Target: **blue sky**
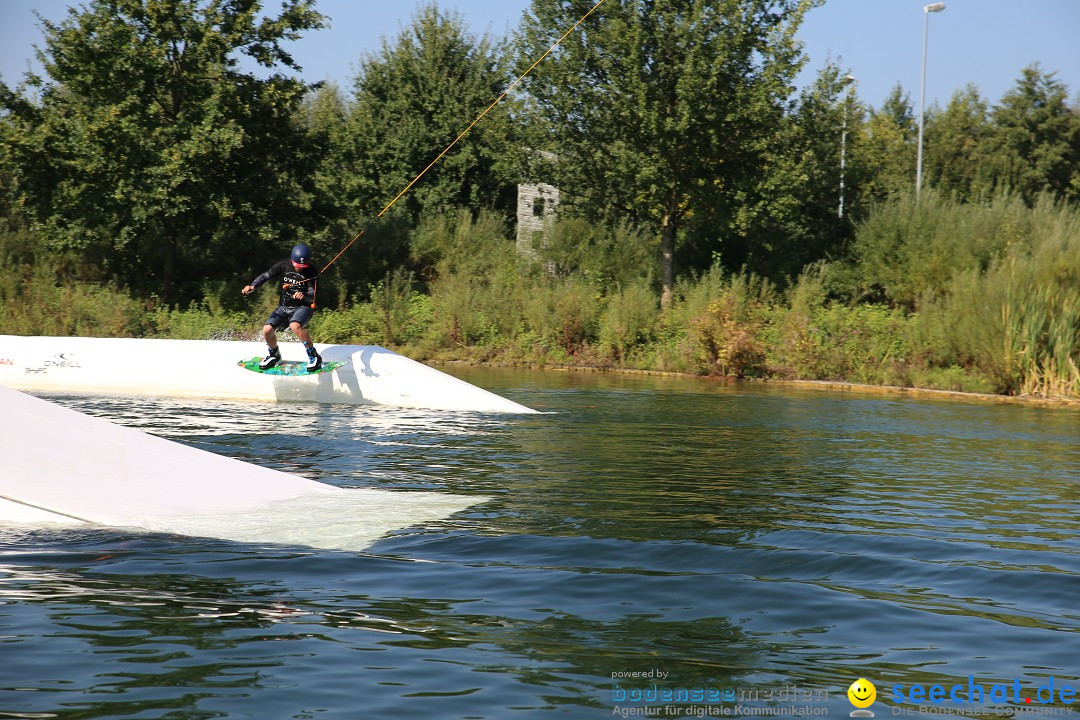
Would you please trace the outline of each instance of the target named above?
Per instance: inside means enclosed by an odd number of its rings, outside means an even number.
[[[946,0],[947,10],[930,16],[927,88],[927,104],[945,104],[954,92],[973,82],[984,96],[995,103],[1013,86],[1024,66],[1037,61],[1069,86],[1071,99],[1080,98],[1080,0]],[[800,78],[800,85],[809,82],[828,56],[855,75],[859,99],[878,107],[897,82],[918,102],[924,18],[923,0],[827,0],[824,6],[811,11],[800,34],[811,62]],[[331,28],[309,34],[290,46],[307,80],[332,80],[347,89],[362,54],[379,49],[381,37],[395,37],[409,23],[417,8],[415,0],[319,0],[317,8],[331,19]],[[11,86],[18,82],[41,39],[33,9],[50,19],[62,18],[71,0],[0,0],[0,76]],[[502,35],[515,28],[530,0],[438,0],[441,7],[458,10],[472,32]],[[269,0],[263,6],[273,10],[279,3]]]

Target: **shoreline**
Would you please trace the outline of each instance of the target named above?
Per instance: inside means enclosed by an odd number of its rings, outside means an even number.
[[[877,385],[836,380],[774,379],[748,379],[717,375],[700,375],[670,371],[592,366],[560,365],[547,365],[541,366],[526,364],[448,360],[428,362],[434,366],[451,366],[509,368],[554,371],[558,372],[603,373],[680,378],[710,382],[739,383],[767,386],[771,385],[808,388],[869,395],[904,395],[960,401],[1062,408],[1080,410],[1080,399],[1066,398],[1051,398],[1026,395],[1016,396],[969,392],[929,388]]]

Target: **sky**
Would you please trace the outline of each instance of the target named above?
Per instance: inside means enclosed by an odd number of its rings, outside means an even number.
[[[987,100],[996,103],[1016,82],[1025,66],[1037,62],[1069,87],[1070,99],[1080,103],[1080,0],[946,0],[946,10],[928,16],[926,106],[946,104],[953,93],[973,83]],[[855,77],[857,96],[876,108],[899,83],[914,104],[918,103],[925,19],[924,0],[826,0],[825,5],[810,11],[799,34],[810,61],[796,83],[801,87],[811,82],[824,62],[830,58]],[[349,89],[361,56],[380,49],[381,38],[394,38],[409,24],[417,9],[416,0],[318,0],[317,9],[330,18],[330,28],[309,33],[288,46],[309,81],[329,80]],[[0,79],[14,87],[31,62],[37,68],[32,47],[43,43],[34,10],[50,20],[62,19],[73,0],[0,0]],[[437,0],[441,8],[457,10],[473,33],[503,36],[515,29],[531,0]],[[279,5],[276,0],[266,0],[263,6],[272,12]]]

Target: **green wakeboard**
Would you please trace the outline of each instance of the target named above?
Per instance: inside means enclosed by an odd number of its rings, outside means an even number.
[[[284,360],[268,370],[264,370],[259,367],[262,358],[255,357],[239,361],[238,365],[243,368],[261,374],[279,376],[305,376],[331,372],[347,364],[348,361],[324,361],[320,369],[309,372],[306,367],[306,362]]]

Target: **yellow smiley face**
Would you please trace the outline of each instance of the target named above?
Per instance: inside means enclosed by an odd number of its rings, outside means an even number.
[[[847,694],[850,702],[857,708],[865,708],[873,704],[876,698],[876,688],[872,683],[864,678],[860,678],[849,686]]]

